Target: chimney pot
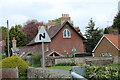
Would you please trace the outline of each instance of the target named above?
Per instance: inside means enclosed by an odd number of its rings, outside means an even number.
[[[13,48],[16,49],[16,42],[15,37],[13,37],[12,44]]]

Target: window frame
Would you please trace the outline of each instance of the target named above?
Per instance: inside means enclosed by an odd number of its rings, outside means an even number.
[[[100,56],[103,57],[106,55],[104,53],[100,53]]]
[[[64,29],[63,32],[63,38],[71,38],[71,33],[69,29]]]
[[[107,53],[107,56],[112,56],[112,53]]]

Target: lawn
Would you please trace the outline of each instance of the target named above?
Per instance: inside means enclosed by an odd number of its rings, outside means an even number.
[[[58,69],[67,70],[71,70],[72,68],[72,66],[53,66],[51,67],[47,67],[53,69]]]

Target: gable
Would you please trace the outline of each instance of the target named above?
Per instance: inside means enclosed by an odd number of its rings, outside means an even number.
[[[120,43],[117,42],[120,40],[120,38],[118,37],[118,35],[109,35],[109,38],[108,35],[106,36],[106,35],[103,35],[102,38],[99,41],[95,47],[92,52],[95,52],[96,49],[97,49],[97,47],[101,44],[102,41],[105,41],[103,40],[105,38],[111,45],[114,46],[116,49],[120,50],[119,47],[117,45],[119,45]],[[112,36],[112,38],[110,36]],[[115,36],[117,36],[116,38]],[[114,36],[114,37],[113,37]],[[117,37],[118,37],[118,38]],[[110,38],[111,38],[111,39]],[[113,39],[112,39],[113,38]]]

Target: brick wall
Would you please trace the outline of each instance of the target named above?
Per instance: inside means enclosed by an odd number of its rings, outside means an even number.
[[[1,78],[18,78],[18,68],[9,68],[7,69],[0,69],[0,79],[1,80]]]
[[[120,58],[120,57],[81,57],[77,58],[65,58],[55,59],[55,64],[62,63],[70,63],[83,64],[88,63],[88,65],[91,61],[93,64],[108,64],[113,63],[114,64],[119,63],[120,65],[120,60],[119,62]]]

